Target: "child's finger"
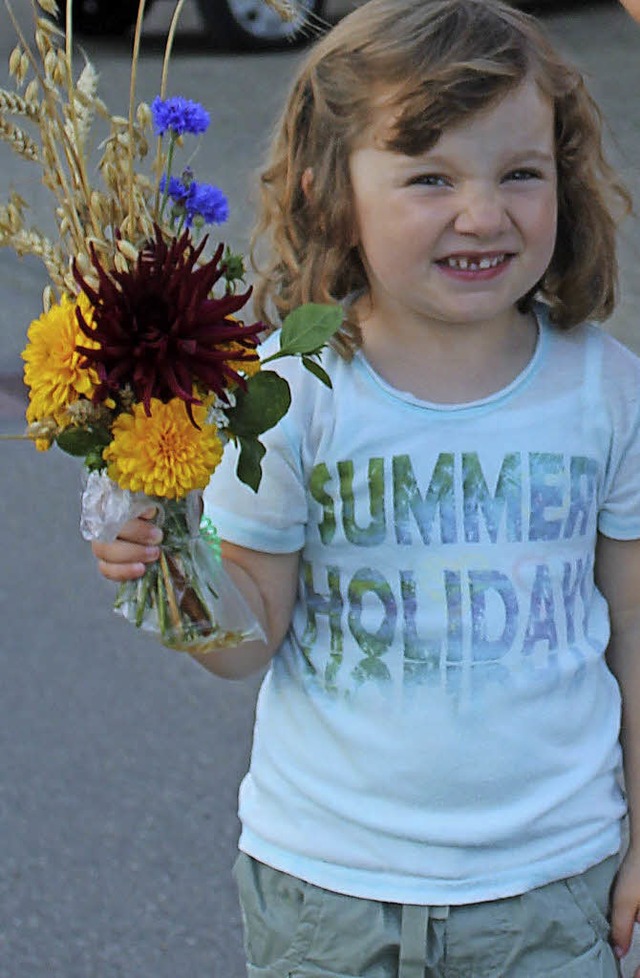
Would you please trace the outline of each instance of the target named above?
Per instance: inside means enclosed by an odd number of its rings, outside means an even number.
[[[163,535],[162,530],[149,520],[155,515],[155,510],[150,510],[152,516],[150,517],[145,515],[130,520],[122,526],[118,534],[117,540],[146,545],[157,545],[162,541]]]
[[[151,563],[159,558],[159,550],[158,545],[133,542],[128,540],[117,539],[111,542],[93,541],[92,550],[97,559],[104,564],[121,565],[134,563],[139,564]]]
[[[98,560],[98,570],[102,576],[111,581],[120,582],[137,579],[143,576],[146,570],[147,566],[144,562],[137,562],[115,563],[102,560]]]

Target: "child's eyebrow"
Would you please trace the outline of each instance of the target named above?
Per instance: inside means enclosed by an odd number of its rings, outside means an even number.
[[[555,164],[556,158],[553,152],[531,148],[518,149],[503,160],[503,165],[513,165],[516,163],[525,161],[551,164]],[[415,165],[425,164],[437,167],[441,166],[446,168],[455,164],[455,159],[439,153],[426,150],[425,152],[411,158]]]
[[[551,163],[555,163],[555,154],[547,151],[542,151],[534,149],[524,149],[526,150],[519,151],[510,158],[512,160],[534,160],[542,162]]]

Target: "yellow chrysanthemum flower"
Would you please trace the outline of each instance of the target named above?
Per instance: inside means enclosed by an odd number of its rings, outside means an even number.
[[[260,360],[256,354],[256,358],[252,360],[230,360],[226,362],[233,370],[249,378],[259,372],[261,365]],[[231,350],[241,352],[247,352],[246,347],[231,340],[228,344],[223,345]]]
[[[206,407],[193,406],[193,414],[200,431],[190,422],[183,400],[176,398],[166,404],[155,398],[151,398],[151,417],[146,415],[143,404],[137,402],[131,414],[123,413],[114,421],[112,441],[102,454],[108,465],[108,476],[122,488],[134,491],[141,491],[148,495],[174,499],[181,498],[192,490],[205,488],[210,476],[222,457],[223,447],[214,425],[205,424]]]
[[[82,397],[91,398],[98,379],[95,369],[84,369],[79,366],[83,358],[75,349],[78,344],[91,345],[91,341],[81,333],[76,320],[76,304],[80,307],[87,323],[91,322],[91,306],[85,295],[81,294],[78,301],[65,295],[59,303],[53,306],[30,324],[27,334],[28,343],[21,356],[25,362],[24,379],[29,389],[30,402],[27,411],[27,421],[31,423],[51,418],[62,428],[70,422],[66,414],[67,407]]]

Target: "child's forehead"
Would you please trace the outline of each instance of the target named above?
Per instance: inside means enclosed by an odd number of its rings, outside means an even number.
[[[521,81],[506,88],[501,96],[479,104],[477,108],[462,109],[449,125],[430,121],[441,115],[437,93],[430,94],[426,86],[421,99],[414,94],[408,96],[400,90],[381,86],[372,96],[367,123],[356,141],[356,146],[369,145],[377,148],[394,150],[411,134],[422,134],[424,141],[421,151],[429,151],[444,137],[464,134],[493,121],[499,125],[502,117],[511,116],[512,125],[510,132],[514,138],[521,134],[526,137],[528,130],[552,134],[554,118],[554,102],[543,90],[531,74]]]

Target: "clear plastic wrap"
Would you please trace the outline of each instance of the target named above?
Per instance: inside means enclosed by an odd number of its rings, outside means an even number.
[[[216,533],[209,521],[201,519],[202,503],[200,492],[192,492],[180,500],[159,499],[121,489],[104,474],[94,473],[89,474],[82,498],[81,531],[86,540],[114,540],[125,522],[153,508],[158,511],[154,521],[163,528],[164,537],[160,549],[160,559],[148,567],[143,577],[120,584],[113,609],[136,626],[155,635],[163,645],[177,650],[200,654],[235,646],[251,640],[265,640],[264,632],[242,595],[223,567]]]

